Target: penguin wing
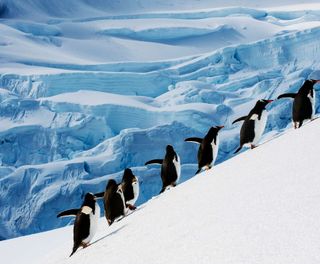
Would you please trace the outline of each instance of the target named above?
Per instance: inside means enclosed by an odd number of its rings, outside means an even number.
[[[289,98],[287,97],[292,98],[296,98],[294,97],[298,94],[294,93],[287,93],[280,95],[276,98],[278,99],[285,98]]]
[[[191,137],[184,140],[186,142],[190,142],[198,144],[201,144],[203,140],[202,138],[195,137]]]
[[[62,212],[57,215],[57,218],[62,217],[64,217],[75,216],[73,217],[77,216],[78,213],[80,209],[68,209],[70,210],[66,210]]]
[[[232,122],[232,124],[233,124],[240,121],[244,121],[247,117],[248,116],[243,116],[241,117],[240,117]]]
[[[104,197],[104,193],[106,192],[102,192],[94,194],[94,197],[97,199],[102,199]]]
[[[145,165],[154,164],[162,164],[163,163],[163,159],[152,159],[154,160],[150,160],[145,163]]]

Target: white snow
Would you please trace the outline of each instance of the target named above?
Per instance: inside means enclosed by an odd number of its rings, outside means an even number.
[[[113,263],[249,263],[315,264],[319,263],[320,225],[319,197],[320,180],[318,173],[320,169],[317,155],[320,145],[317,139],[320,132],[320,120],[318,119],[297,130],[290,130],[285,134],[254,149],[237,156],[164,193],[160,196],[139,207],[137,211],[109,227],[103,217],[99,221],[99,228],[91,246],[83,250],[78,250],[74,256],[68,258],[72,245],[72,226],[43,233],[0,242],[0,252],[3,263],[99,263],[106,261]]]
[[[113,178],[119,181],[125,168],[130,167],[139,178],[140,195],[137,203],[141,209],[110,228],[106,227],[104,218],[100,220],[100,231],[95,239],[103,238],[92,247],[78,253],[68,261],[72,240],[71,227],[47,233],[0,242],[0,251],[17,263],[26,262],[43,263],[74,262],[79,258],[99,260],[105,253],[113,264],[119,256],[124,256],[123,262],[168,262],[164,256],[175,262],[211,262],[215,260],[219,263],[317,263],[318,225],[310,219],[317,211],[313,199],[317,199],[315,172],[317,139],[302,139],[302,130],[311,138],[313,124],[309,124],[298,131],[292,131],[287,135],[215,167],[208,175],[204,174],[148,202],[161,189],[160,168],[147,168],[142,165],[150,158],[164,156],[165,145],[172,144],[181,158],[181,183],[191,178],[197,169],[196,155],[198,146],[186,143],[184,139],[191,136],[203,137],[210,126],[225,125],[219,134],[220,140],[217,164],[232,158],[239,143],[239,126],[231,124],[232,120],[247,113],[259,99],[274,99],[281,93],[297,91],[305,79],[320,75],[320,0],[273,0],[263,1],[241,0],[178,0],[172,1],[150,0],[69,0],[29,0],[0,0],[0,240],[16,237],[61,227],[68,224],[67,220],[56,219],[55,214],[64,209],[67,202],[72,207],[79,206],[79,199],[87,192],[98,192],[103,190],[108,179]],[[262,141],[276,137],[291,127],[291,112],[292,100],[277,100],[268,106],[268,118]],[[315,116],[319,115],[320,92],[316,91]],[[294,151],[290,148],[303,150],[305,156],[292,157]],[[307,165],[300,169],[300,159],[307,160]],[[290,141],[289,148],[282,147],[283,141]],[[125,251],[127,238],[130,250]],[[196,194],[188,196],[194,187]],[[296,145],[298,138],[304,143]],[[24,249],[16,253],[15,247]],[[248,169],[254,167],[260,173]],[[170,251],[164,255],[167,245]]]

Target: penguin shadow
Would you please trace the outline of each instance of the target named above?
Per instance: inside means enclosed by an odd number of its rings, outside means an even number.
[[[98,239],[91,243],[90,244],[89,246],[91,246],[97,243],[110,236],[112,236],[116,234],[124,228],[127,226],[125,225],[124,225],[120,227],[110,233],[109,233],[102,237]]]
[[[288,128],[287,128],[283,131],[282,131],[278,134],[274,135],[270,138],[261,142],[257,147],[261,146],[268,143],[273,140],[283,136],[284,135],[288,133],[294,132],[295,131],[299,129],[294,129],[293,125],[292,127]],[[304,127],[308,126],[314,121],[320,118],[320,116],[316,116],[312,119],[304,122],[304,123],[302,127]]]
[[[127,226],[127,224],[124,224],[124,225],[118,228],[112,232],[107,234],[104,236],[98,239],[91,243],[90,242],[90,246],[110,236],[114,235]],[[115,223],[117,223],[129,216],[135,212],[140,210],[145,206],[140,206],[138,207],[134,210],[129,212],[125,217],[122,217],[115,221]]]

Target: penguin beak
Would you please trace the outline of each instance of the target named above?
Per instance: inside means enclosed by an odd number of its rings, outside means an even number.
[[[217,126],[217,127],[219,130],[225,127],[223,126]]]
[[[269,103],[270,103],[274,101],[275,100],[265,100]]]

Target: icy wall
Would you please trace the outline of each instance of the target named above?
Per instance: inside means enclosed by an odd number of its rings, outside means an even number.
[[[104,64],[47,62],[36,58],[19,60],[11,54],[4,55],[7,63],[17,63],[0,71],[0,220],[0,238],[4,239],[60,227],[69,221],[55,218],[56,214],[62,210],[79,206],[85,193],[103,191],[108,178],[120,179],[125,168],[130,166],[141,182],[141,192],[138,204],[143,203],[159,192],[161,185],[159,166],[143,167],[144,162],[152,158],[163,158],[166,144],[172,144],[180,156],[182,163],[182,181],[192,177],[197,169],[196,162],[197,145],[183,142],[186,137],[195,136],[202,137],[212,125],[226,125],[221,132],[221,143],[217,162],[227,160],[238,146],[240,125],[230,125],[233,120],[248,113],[258,99],[275,99],[280,93],[297,91],[305,79],[319,69],[320,47],[320,26],[315,26],[307,29],[284,31],[270,38],[245,44],[233,45],[200,55],[171,60],[140,62],[121,62]],[[130,31],[122,29],[109,31],[103,30],[98,33],[128,39],[148,41],[182,43],[193,36],[197,37],[219,31],[220,35],[227,35],[235,29],[227,25],[210,31],[177,28],[171,27],[169,32],[162,28],[160,33],[154,30]],[[63,35],[67,28],[62,28],[17,20],[3,20],[2,31],[15,35],[17,30],[39,47],[45,45],[52,47],[63,43]],[[277,12],[268,14],[260,10],[234,8],[216,12],[174,13],[162,13],[163,17],[186,19],[203,19],[211,16],[220,17],[233,14],[249,16],[257,21],[272,20],[273,24],[286,23],[302,17],[307,21],[315,18],[313,14]],[[291,100],[279,100],[268,106],[269,117],[264,138],[266,140],[290,126]],[[9,12],[3,5],[0,13],[4,18]],[[11,45],[8,38],[0,46]],[[16,8],[24,1],[17,2]],[[163,39],[158,39],[164,31]]]

